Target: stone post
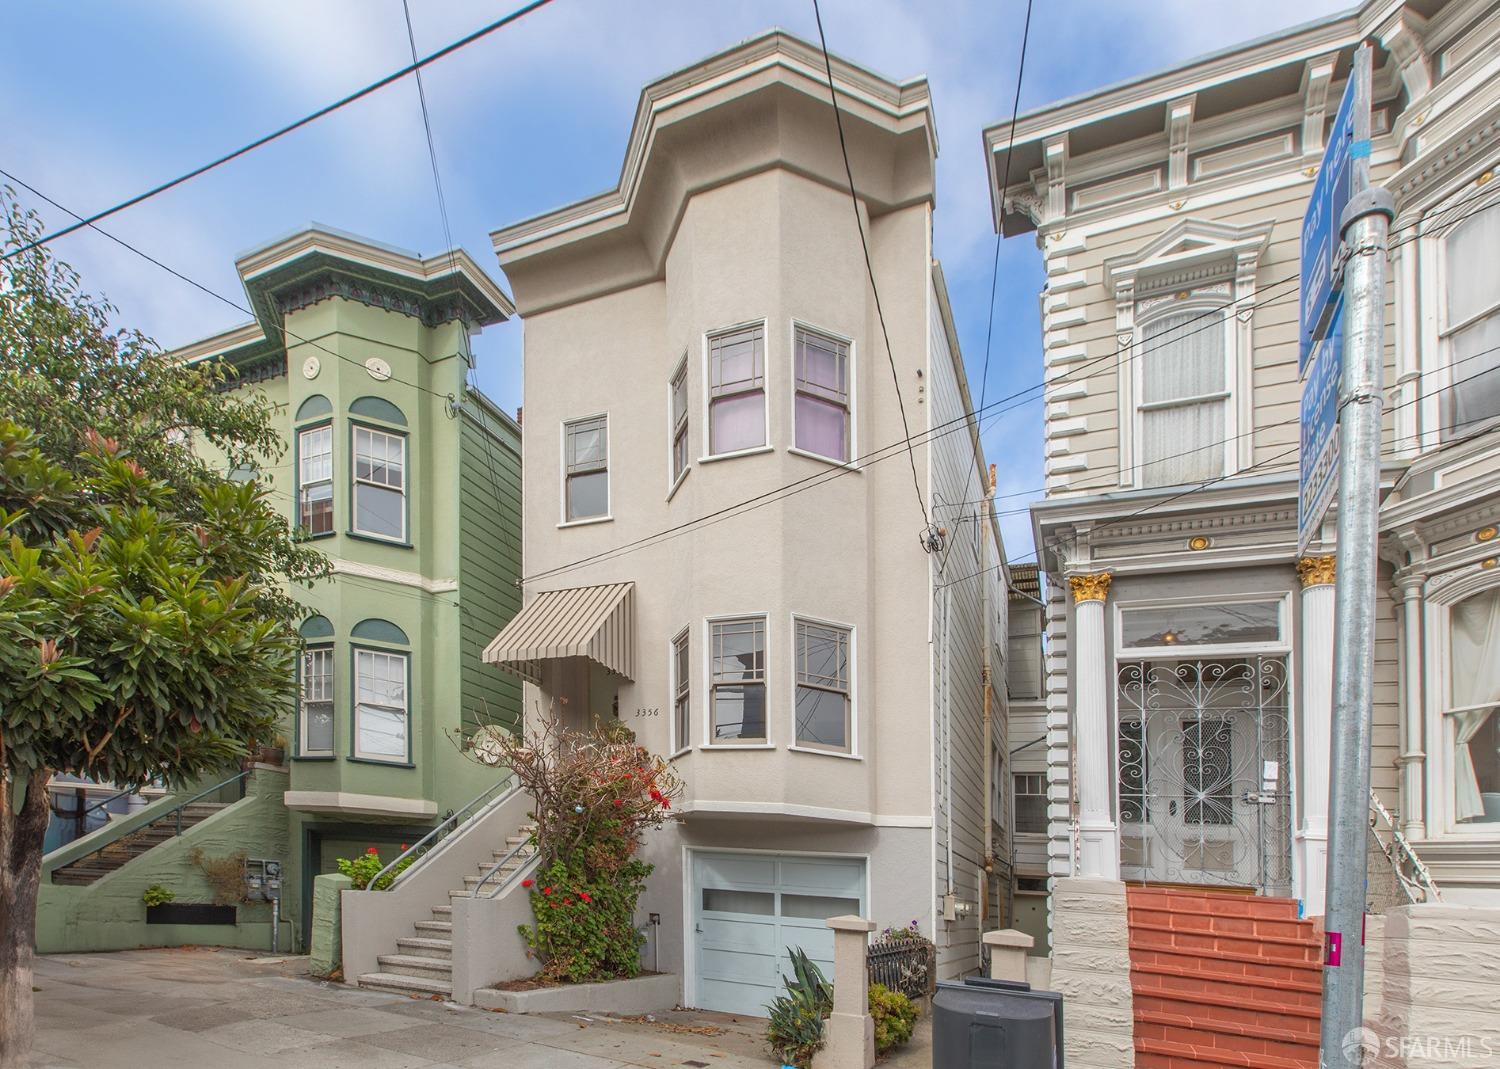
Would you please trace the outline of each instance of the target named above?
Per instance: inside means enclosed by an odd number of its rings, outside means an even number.
[[[1034,937],[1015,929],[985,931],[982,935],[982,943],[991,950],[989,979],[1019,982],[1025,982],[1027,978],[1026,969],[1027,957],[1034,944]]]
[[[829,918],[825,924],[834,931],[834,1005],[826,1030],[826,1045],[814,1058],[814,1069],[872,1069],[875,1063],[874,1023],[868,1009],[868,986],[866,958],[868,934],[876,928],[875,922],[853,915]]]
[[[1329,794],[1329,780],[1334,644],[1334,596],[1335,558],[1331,556],[1303,557],[1296,565],[1302,586],[1301,603],[1301,689],[1300,742],[1302,774],[1300,778],[1301,814],[1296,835],[1302,899],[1307,916],[1323,916],[1325,907]]]
[[[340,873],[316,875],[313,881],[313,914],[311,926],[311,944],[309,950],[309,969],[314,976],[327,977],[342,966],[341,923],[341,892],[352,887],[352,879]]]
[[[1109,687],[1111,675],[1105,638],[1104,605],[1111,579],[1109,572],[1069,576],[1075,604],[1075,645],[1073,649],[1077,782],[1080,816],[1080,877],[1110,880],[1119,880],[1119,837],[1111,801],[1111,786],[1117,778],[1112,762],[1113,744],[1109,712]]]

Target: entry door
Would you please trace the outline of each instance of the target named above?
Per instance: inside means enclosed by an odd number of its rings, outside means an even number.
[[[801,947],[831,981],[833,973],[833,933],[824,923],[832,916],[863,913],[867,901],[863,860],[794,855],[694,853],[692,870],[692,931],[697,1007],[751,1016],[766,1016],[766,1005],[782,991],[781,976],[791,974],[788,947]]]

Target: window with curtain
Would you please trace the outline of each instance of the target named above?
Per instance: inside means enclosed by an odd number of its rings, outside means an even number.
[[[1047,830],[1047,806],[1045,776],[1041,773],[1013,773],[1012,778],[1014,814],[1014,831],[1019,834],[1045,834]]]
[[[404,475],[406,464],[406,436],[355,425],[354,432],[354,530],[358,533],[399,541],[406,540],[406,486]]]
[[[797,745],[848,753],[851,747],[852,721],[850,647],[851,632],[846,628],[798,620],[795,624],[795,658],[796,681],[794,715]]]
[[[1454,754],[1454,775],[1455,819],[1462,823],[1500,823],[1500,696],[1500,587],[1460,601],[1450,609],[1450,676],[1452,705],[1447,711]]]
[[[689,629],[684,629],[673,641],[672,659],[673,671],[673,720],[675,736],[674,749],[681,750],[691,745],[690,690],[690,666]]]
[[[298,436],[298,523],[304,532],[314,535],[331,533],[333,529],[333,509],[332,426],[325,425],[301,431]]]
[[[685,357],[670,381],[671,461],[671,479],[674,486],[687,470],[688,462],[687,362]]]
[[[849,344],[808,329],[797,327],[794,336],[794,396],[795,442],[797,448],[834,460],[846,462],[850,459],[851,405]]]
[[[359,649],[355,651],[355,737],[354,756],[376,760],[405,761],[408,755],[409,725],[407,694],[408,655],[401,653]]]
[[[1229,385],[1226,353],[1227,339],[1226,320],[1223,310],[1206,313],[1199,309],[1160,316],[1143,324],[1137,358],[1140,384],[1138,452],[1144,486],[1167,486],[1201,481],[1223,474]]]
[[[740,619],[713,621],[710,628],[711,663],[710,670],[710,704],[712,720],[712,739],[714,743],[759,743],[767,740],[766,697],[766,621],[763,616]]]
[[[303,653],[301,680],[301,725],[300,754],[308,756],[329,755],[333,753],[334,722],[333,651],[331,647],[313,647]]]
[[[765,370],[764,327],[758,326],[711,335],[709,339],[709,383],[708,435],[710,454],[717,455],[766,445]]]
[[[1465,436],[1486,422],[1500,416],[1500,273],[1497,269],[1497,252],[1500,248],[1500,201],[1493,201],[1487,208],[1461,222],[1443,239],[1445,292],[1443,339],[1451,372],[1451,388],[1445,392],[1442,408],[1442,435],[1445,439]]]
[[[565,521],[572,521],[607,516],[609,511],[609,493],[607,417],[600,416],[564,423],[565,507]]]

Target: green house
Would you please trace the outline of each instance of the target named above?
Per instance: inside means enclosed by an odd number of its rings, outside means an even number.
[[[260,471],[239,473],[265,482],[287,518],[331,560],[332,577],[293,592],[308,608],[297,720],[284,726],[286,771],[256,770],[258,805],[233,804],[213,814],[214,842],[257,844],[251,855],[282,855],[284,935],[306,946],[313,875],[337,870],[336,860],[376,848],[387,861],[494,784],[500,773],[472,762],[457,745],[483,723],[518,724],[521,708],[519,681],[480,660],[483,647],[518,609],[521,556],[520,427],[472,384],[474,333],[515,313],[510,297],[461,250],[425,258],[315,225],[252,251],[236,264],[257,319],[175,351],[183,361],[224,360],[237,370],[235,389],[260,392],[270,401],[286,451]],[[152,858],[181,853],[158,846],[82,886],[65,886],[69,856],[53,857],[43,898],[68,899],[43,904],[38,948],[79,950],[170,941],[145,926],[135,885],[159,881]],[[66,938],[54,929],[84,923],[101,909],[110,914],[118,935]],[[257,942],[261,938],[195,931],[177,934],[197,942]],[[130,909],[104,909],[106,900],[132,899]]]

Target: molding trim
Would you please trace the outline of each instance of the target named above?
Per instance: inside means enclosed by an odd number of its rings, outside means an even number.
[[[432,818],[438,814],[438,804],[431,800],[330,791],[285,791],[282,802],[286,808],[300,811],[375,816]]]
[[[414,573],[340,558],[331,561],[331,569],[334,574],[346,575],[415,588],[430,594],[448,593],[458,591],[458,581],[454,578],[430,578]]]

